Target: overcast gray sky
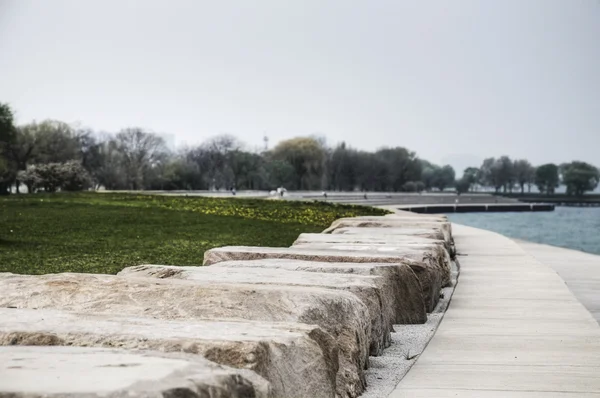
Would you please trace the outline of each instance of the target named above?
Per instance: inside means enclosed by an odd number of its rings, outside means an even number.
[[[202,0],[0,0],[0,100],[15,107],[18,123],[53,118],[112,132],[133,125],[173,135],[178,143],[194,144],[221,132],[234,134],[253,146],[260,146],[265,132],[272,142],[293,136],[320,133],[332,144],[344,140],[352,146],[370,150],[384,145],[409,147],[422,157],[440,163],[450,162],[459,170],[488,156],[528,157],[535,164],[583,159],[600,166],[600,0],[455,0],[451,1],[247,0],[214,1]]]

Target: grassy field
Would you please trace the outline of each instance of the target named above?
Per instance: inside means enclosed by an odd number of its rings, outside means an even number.
[[[39,274],[63,272],[116,273],[126,266],[148,263],[179,265],[198,265],[202,263],[203,253],[210,248],[229,245],[289,246],[301,232],[320,232],[338,217],[384,214],[383,211],[364,207],[333,205],[329,204],[267,200],[219,199],[196,197],[171,197],[128,194],[73,193],[56,194],[16,195],[0,198],[0,271],[27,274]]]

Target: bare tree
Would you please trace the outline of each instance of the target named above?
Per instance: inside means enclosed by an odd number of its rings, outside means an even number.
[[[153,133],[147,132],[140,128],[135,127],[122,130],[115,136],[116,147],[121,154],[124,169],[127,180],[128,189],[138,190],[144,188],[144,176],[146,171],[150,168],[154,167],[160,162],[164,160],[167,154],[166,145],[164,139]]]

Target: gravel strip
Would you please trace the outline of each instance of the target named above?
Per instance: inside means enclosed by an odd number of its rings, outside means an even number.
[[[458,280],[459,270],[459,265],[453,261],[452,268],[452,286],[442,289],[441,297],[433,313],[429,314],[426,324],[410,325],[394,325],[394,331],[391,335],[391,346],[385,350],[382,356],[369,358],[370,367],[366,372],[367,388],[360,398],[379,398],[386,397],[391,393],[417,360],[435,333],[451,300],[452,295]]]

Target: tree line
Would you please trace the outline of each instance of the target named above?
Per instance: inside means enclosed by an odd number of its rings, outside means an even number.
[[[249,150],[246,145],[233,136],[222,135],[211,138],[199,145],[170,150],[161,136],[138,127],[125,128],[114,134],[97,132],[58,121],[48,120],[15,126],[11,107],[0,103],[0,194],[6,194],[25,185],[28,192],[65,190],[72,191],[103,188],[111,190],[218,190],[222,189],[269,190],[284,187],[289,190],[416,192],[454,188],[459,192],[473,191],[485,186],[499,192],[512,192],[520,187],[521,193],[535,185],[541,192],[552,193],[561,181],[565,184],[569,193],[580,195],[598,185],[598,169],[584,162],[534,167],[526,160],[512,160],[507,156],[486,159],[481,166],[465,169],[462,179],[456,180],[455,171],[450,165],[439,166],[418,157],[416,153],[403,147],[383,148],[373,152],[358,150],[341,143],[331,148],[321,137],[298,137],[280,142],[271,150]]]
[[[517,190],[524,195],[526,188],[528,193],[531,192],[531,188],[535,186],[539,192],[550,195],[554,194],[556,189],[562,184],[566,187],[566,194],[580,196],[589,191],[593,191],[598,186],[600,179],[600,172],[596,167],[588,163],[580,161],[574,161],[557,165],[552,163],[545,164],[535,167],[526,159],[512,160],[507,155],[499,158],[487,158],[479,168],[471,167],[465,170],[463,176],[456,184],[457,191],[462,192],[475,190],[479,187],[492,188],[495,193],[512,193]]]

